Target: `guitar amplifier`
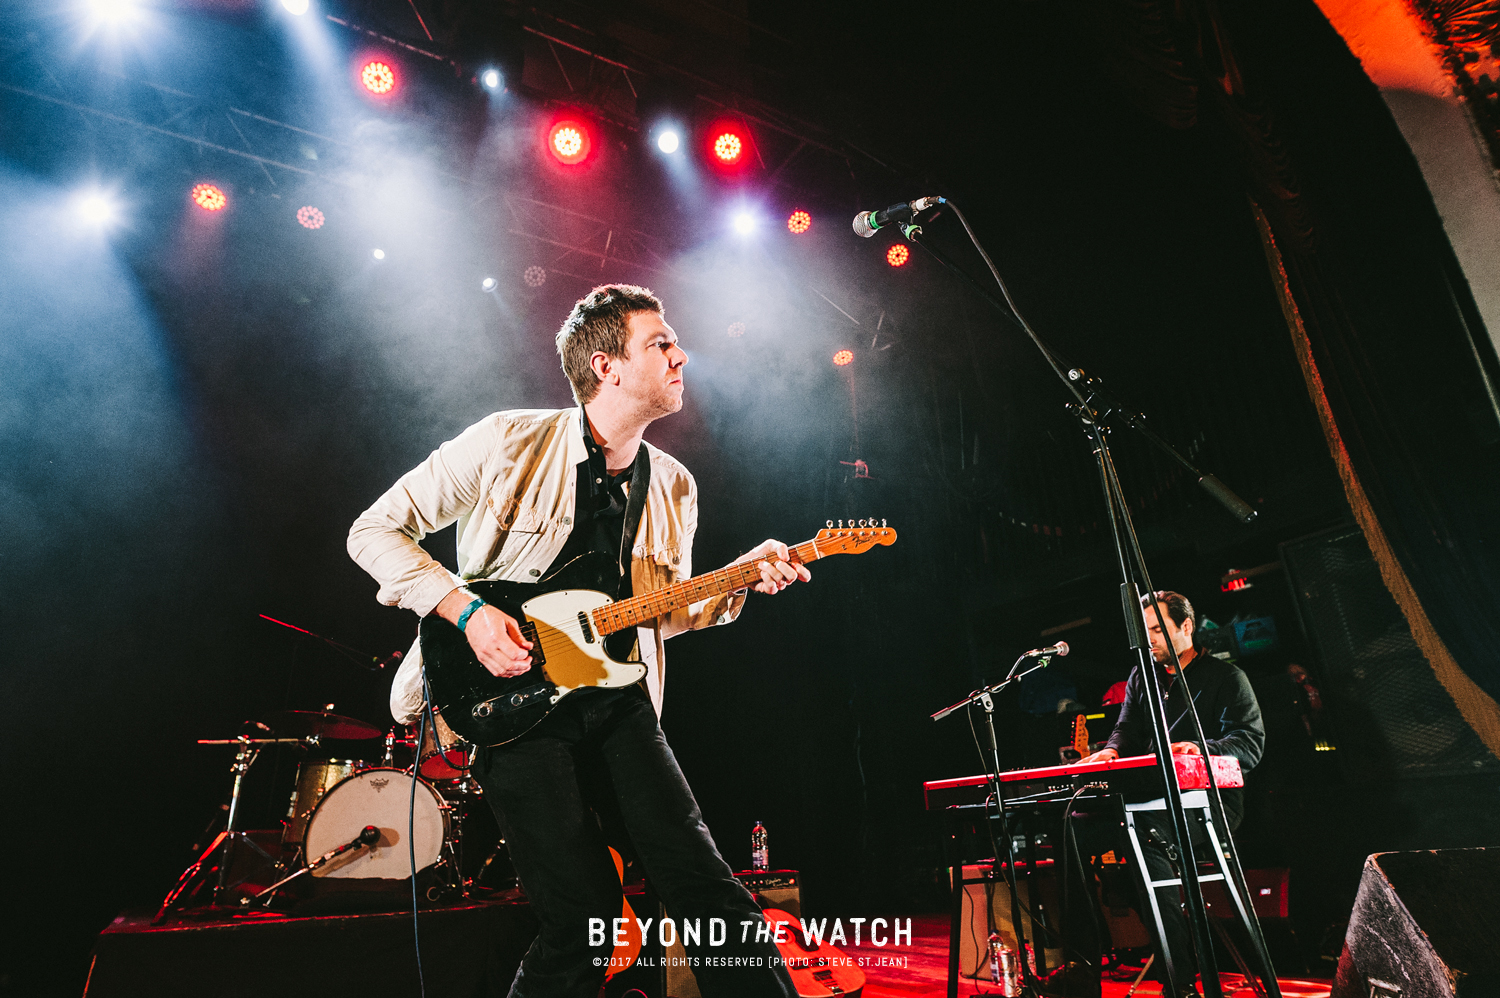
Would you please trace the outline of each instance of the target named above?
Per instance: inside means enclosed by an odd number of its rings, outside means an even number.
[[[991,981],[988,954],[989,933],[995,930],[1014,952],[1018,947],[1012,915],[1011,896],[1004,874],[986,863],[962,866],[964,894],[961,913],[959,973],[961,978]],[[1057,880],[1049,872],[1030,882],[1024,875],[1017,879],[1023,911],[1032,909],[1031,883],[1038,886],[1036,902],[1047,912],[1047,918],[1055,920],[1061,908]],[[1047,947],[1044,953],[1047,969],[1054,969],[1062,963],[1062,948]],[[1027,936],[1034,939],[1037,933],[1035,927],[1027,925]]]
[[[773,871],[739,871],[735,875],[762,908],[779,908],[800,919],[800,876],[797,871],[777,870]],[[680,940],[663,951],[659,960],[661,984],[658,994],[662,998],[702,998],[695,977],[685,961],[686,954]],[[658,918],[665,917],[665,912],[658,901],[656,908]]]

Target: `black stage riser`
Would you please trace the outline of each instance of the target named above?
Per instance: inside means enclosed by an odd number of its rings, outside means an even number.
[[[260,924],[147,926],[149,916],[121,917],[98,937],[85,998],[120,998],[124,996],[258,998],[268,995],[305,995],[409,998],[419,993],[411,912],[404,913],[341,915],[276,920]],[[423,911],[420,917],[423,967],[427,993],[445,998],[497,998],[506,994],[519,964],[538,927],[526,903],[486,903]]]

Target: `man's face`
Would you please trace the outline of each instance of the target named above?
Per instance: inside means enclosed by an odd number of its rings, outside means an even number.
[[[1144,617],[1147,628],[1154,660],[1160,665],[1171,667],[1171,658],[1167,650],[1169,643],[1176,651],[1180,658],[1192,645],[1193,622],[1185,619],[1180,627],[1175,623],[1169,614],[1158,615],[1154,606],[1147,606],[1144,610]]]
[[[681,410],[684,387],[682,369],[689,358],[679,346],[676,334],[658,313],[650,312],[635,312],[628,317],[627,357],[609,359],[610,372],[619,376],[618,389],[640,406],[643,415],[652,418]]]

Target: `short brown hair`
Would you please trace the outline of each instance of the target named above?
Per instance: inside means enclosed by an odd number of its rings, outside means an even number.
[[[1160,604],[1179,630],[1186,621],[1194,621],[1194,642],[1197,643],[1196,613],[1190,601],[1183,595],[1174,591],[1155,591],[1155,600]],[[1147,594],[1141,598],[1141,604],[1144,610],[1152,607],[1152,594]]]
[[[570,381],[575,399],[582,405],[592,400],[597,393],[600,383],[592,370],[590,359],[595,352],[602,352],[609,358],[628,359],[628,320],[631,315],[640,312],[664,313],[661,301],[647,288],[624,283],[597,286],[577,302],[555,336],[563,371]]]

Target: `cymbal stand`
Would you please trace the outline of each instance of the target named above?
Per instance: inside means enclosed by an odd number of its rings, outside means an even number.
[[[233,776],[226,826],[196,861],[186,869],[164,900],[153,921],[153,925],[161,925],[168,912],[188,890],[201,879],[205,870],[212,870],[215,862],[217,867],[212,904],[217,906],[220,896],[226,888],[226,881],[235,846],[242,842],[270,862],[275,860],[238,827],[240,812],[239,807],[245,775],[256,760],[262,746],[269,744],[300,744],[303,739],[293,738],[252,739],[242,735],[235,739],[199,740],[199,744],[222,745],[237,745],[237,751],[230,770]]]

